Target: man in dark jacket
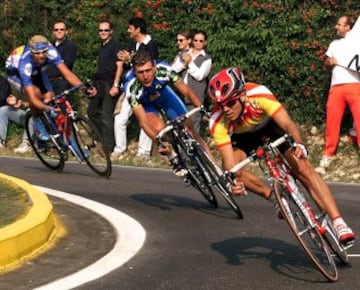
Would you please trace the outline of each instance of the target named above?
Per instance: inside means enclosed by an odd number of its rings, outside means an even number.
[[[90,99],[88,109],[88,115],[90,119],[94,124],[100,133],[103,139],[103,143],[105,148],[108,152],[112,152],[115,143],[114,138],[114,120],[113,113],[116,102],[118,98],[118,85],[114,83],[115,76],[117,68],[117,52],[121,50],[122,48],[119,43],[112,38],[113,31],[112,24],[108,21],[101,21],[98,26],[98,31],[101,44],[98,57],[98,69],[95,77],[98,94],[94,97]]]

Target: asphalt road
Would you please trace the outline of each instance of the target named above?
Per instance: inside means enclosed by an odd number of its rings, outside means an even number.
[[[340,280],[335,283],[328,283],[305,256],[284,222],[276,218],[271,204],[255,195],[240,198],[241,207],[245,216],[245,220],[238,220],[221,200],[219,209],[212,209],[195,190],[184,187],[183,182],[168,171],[125,167],[114,167],[112,177],[108,180],[97,177],[87,167],[74,164],[67,164],[63,173],[52,173],[35,160],[0,158],[0,171],[26,180],[31,183],[79,195],[111,206],[131,216],[141,223],[147,233],[145,244],[138,254],[121,267],[106,276],[77,288],[78,289],[202,289],[360,289],[360,257],[351,257],[352,266],[339,266]],[[81,251],[76,251],[61,261],[62,255],[50,254],[40,256],[34,264],[41,264],[42,258],[47,257],[47,271],[51,273],[61,272],[63,268],[68,270],[75,264],[87,263],[113,244],[113,236],[105,221],[94,218],[97,222],[88,222],[82,239],[76,241]],[[351,185],[332,185],[336,198],[345,218],[356,232],[360,234],[360,200],[359,187]],[[19,278],[23,268],[16,273],[9,273],[0,277],[0,289],[21,289],[13,286]],[[23,289],[31,289],[45,273],[34,269],[29,276],[21,276]],[[83,219],[76,217],[77,212],[80,216],[83,210],[72,210],[68,217],[69,225],[76,228],[72,233],[81,234]],[[60,243],[53,251],[63,251],[66,246],[72,243],[70,235],[69,240]],[[360,246],[359,242],[349,252],[353,255],[360,255]],[[87,246],[88,241],[94,243],[99,246]],[[65,210],[55,204],[55,210]],[[105,235],[99,235],[100,229],[104,229]],[[55,260],[51,269],[51,259]]]

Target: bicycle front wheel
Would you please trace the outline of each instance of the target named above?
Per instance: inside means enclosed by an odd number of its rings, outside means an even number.
[[[110,157],[108,152],[104,149],[103,144],[101,138],[99,134],[90,121],[83,117],[77,116],[72,126],[74,135],[79,148],[80,148],[82,156],[86,162],[89,167],[97,174],[102,177],[109,178],[111,174],[112,170]]]
[[[330,250],[326,242],[316,227],[312,227],[308,222],[304,213],[300,207],[295,202],[292,197],[292,193],[289,193],[283,184],[277,180],[274,183],[274,192],[281,211],[286,221],[305,252],[324,276],[330,281],[335,282],[338,278],[338,272]]]
[[[198,143],[194,147],[194,152],[204,168],[206,168],[206,172],[208,172],[213,180],[213,182],[217,187],[219,191],[232,210],[234,211],[236,215],[239,219],[243,219],[243,215],[231,192],[227,189],[227,187],[222,184],[220,180],[220,177],[210,157]]]
[[[181,146],[181,144],[177,143],[176,146],[178,155],[181,160],[187,171],[186,181],[188,181],[193,187],[199,191],[202,195],[213,207],[217,208],[218,204],[216,198],[210,185],[207,183],[205,174],[208,174],[197,160],[194,159],[194,156],[189,156],[188,151],[185,147]]]
[[[51,134],[50,127],[46,120],[44,116],[40,114],[39,117],[44,124],[48,131],[51,135],[51,140],[45,141],[39,140],[34,131],[33,121],[33,117],[30,111],[26,113],[25,120],[25,127],[29,142],[34,152],[41,162],[48,168],[55,171],[61,172],[64,167],[66,156],[59,147],[59,145],[53,137],[56,134]]]

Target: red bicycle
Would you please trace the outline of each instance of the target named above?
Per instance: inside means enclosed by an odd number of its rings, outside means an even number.
[[[338,278],[338,271],[333,257],[332,252],[339,258],[342,263],[346,264],[350,263],[346,250],[353,246],[353,242],[346,245],[340,244],[335,233],[332,223],[327,213],[322,210],[311,197],[307,190],[299,181],[294,174],[289,164],[279,150],[278,146],[286,142],[292,144],[293,142],[291,136],[285,135],[272,142],[266,140],[264,145],[251,153],[248,157],[236,165],[230,170],[224,172],[223,178],[229,182],[234,180],[236,172],[251,162],[257,160],[264,174],[269,177],[278,203],[282,214],[297,239],[305,252],[324,276],[331,281],[336,281]]]
[[[33,133],[33,117],[31,112],[27,112],[25,119],[25,126],[29,141],[36,155],[44,165],[52,170],[61,172],[63,169],[67,159],[69,150],[79,163],[85,162],[94,172],[103,177],[110,177],[112,169],[109,154],[104,148],[100,135],[90,121],[86,118],[77,114],[69,102],[68,97],[70,94],[81,89],[86,88],[86,85],[79,85],[66,90],[58,95],[54,96],[50,104],[57,108],[55,112],[49,112],[41,111],[37,117],[43,124],[49,136],[49,140],[43,140],[35,133]]]

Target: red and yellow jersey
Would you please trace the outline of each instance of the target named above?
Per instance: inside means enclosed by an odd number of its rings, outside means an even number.
[[[269,89],[265,86],[253,83],[245,83],[246,96],[242,97],[242,101],[244,105],[243,111],[235,122],[228,120],[220,107],[216,107],[212,113],[209,124],[210,129],[210,133],[218,147],[231,143],[231,135],[234,133],[254,132],[263,127],[277,112],[283,108],[282,104],[277,99]]]

